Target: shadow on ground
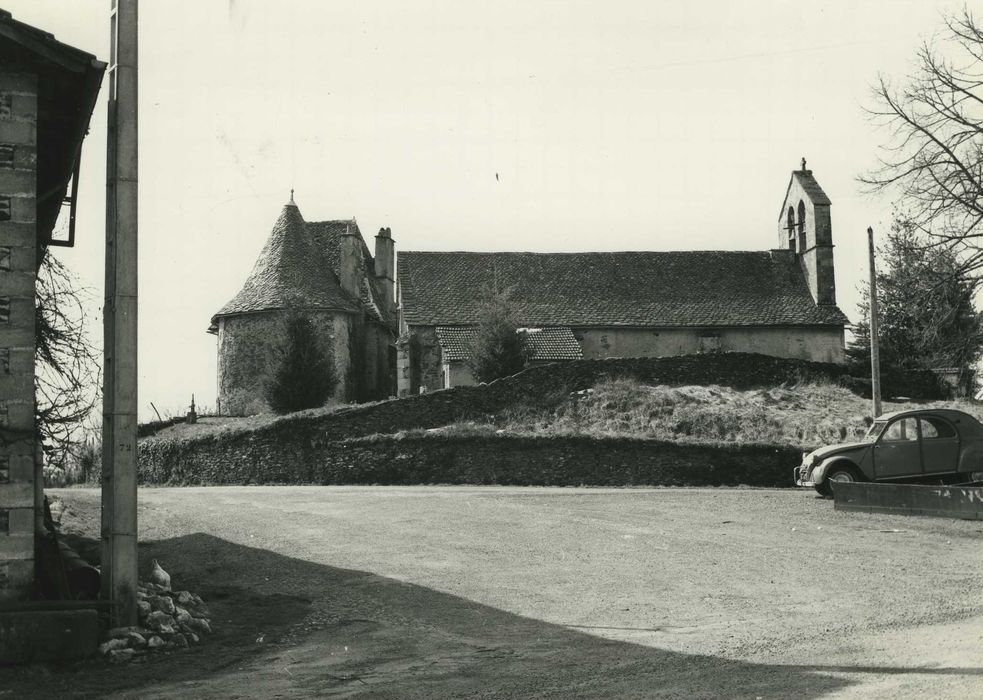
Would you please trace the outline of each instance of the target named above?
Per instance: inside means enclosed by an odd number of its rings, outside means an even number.
[[[492,608],[448,594],[364,572],[334,568],[238,545],[202,533],[179,538],[141,544],[141,571],[147,571],[151,557],[160,560],[170,572],[176,588],[200,592],[212,609],[215,632],[202,646],[117,667],[99,659],[63,667],[45,666],[0,670],[0,697],[160,697],[229,698],[318,697],[436,698],[464,697],[527,698],[681,697],[690,698],[816,698],[849,684],[818,669],[757,664],[675,652],[610,640]],[[93,541],[76,539],[75,545],[90,555],[98,549]]]

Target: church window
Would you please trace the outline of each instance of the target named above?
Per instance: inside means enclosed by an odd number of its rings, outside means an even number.
[[[795,250],[795,214],[794,209],[790,206],[787,213],[787,227],[786,227],[788,239],[788,248],[793,251]]]
[[[804,203],[801,199],[798,205],[798,221],[797,225],[798,233],[798,248],[800,253],[805,252],[806,246],[805,215],[805,207]]]

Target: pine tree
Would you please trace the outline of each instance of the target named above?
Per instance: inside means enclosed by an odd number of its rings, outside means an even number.
[[[520,332],[514,309],[510,301],[509,291],[490,286],[482,291],[483,299],[477,325],[477,333],[470,347],[471,352],[467,364],[476,380],[480,382],[486,382],[515,374],[526,367],[528,356],[525,343],[525,335]]]
[[[280,350],[275,373],[265,388],[265,399],[274,413],[281,414],[322,406],[332,394],[337,383],[337,379],[332,362],[322,349],[312,321],[301,315],[294,315],[288,319],[285,338]]]
[[[966,274],[964,267],[950,248],[932,245],[916,232],[914,226],[902,218],[895,221],[885,243],[878,250],[878,268],[879,346],[882,374],[893,383],[902,383],[905,372],[941,368],[957,368],[964,373],[972,370],[983,347],[983,317],[976,311],[973,301],[980,283]],[[858,374],[870,373],[869,285],[861,289],[861,302],[857,308],[862,320],[853,327],[854,338],[847,348],[847,355]]]

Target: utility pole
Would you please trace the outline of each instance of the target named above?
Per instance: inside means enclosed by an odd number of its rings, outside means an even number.
[[[873,417],[875,420],[881,413],[881,395],[878,327],[878,314],[874,240],[872,227],[867,228],[868,236],[870,281],[869,294],[869,304],[870,320],[869,324],[870,336],[871,371],[872,385]]]
[[[137,625],[137,452],[136,437],[137,415],[137,137],[137,0],[111,0],[111,43],[108,104],[105,297],[104,314],[104,357],[101,564],[102,597],[112,601],[111,626]]]

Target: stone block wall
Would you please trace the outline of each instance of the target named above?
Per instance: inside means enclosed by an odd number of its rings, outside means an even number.
[[[247,415],[268,411],[264,396],[264,383],[275,371],[281,344],[286,335],[287,315],[281,311],[269,311],[220,318],[218,336],[218,372],[219,412],[224,415]],[[312,311],[305,314],[313,322],[324,352],[335,362],[335,372],[338,382],[335,392],[336,400],[348,401],[347,384],[350,380],[349,321],[347,314],[324,311]]]
[[[823,363],[845,363],[844,334],[841,326],[799,327],[648,329],[615,327],[574,328],[573,332],[580,346],[585,359],[621,358],[630,361],[634,358],[664,358],[705,352],[710,339],[715,352],[757,354]],[[452,387],[474,383],[469,377],[470,373],[463,364],[444,364],[434,326],[412,326],[400,342],[399,396],[406,397],[423,391],[435,391],[446,387],[448,368],[452,376]]]
[[[612,328],[574,329],[574,334],[580,344],[585,358],[598,359],[613,357],[661,357],[699,353],[705,351],[709,340],[718,351],[751,353],[818,362],[843,363],[845,359],[843,328],[836,326],[823,327],[727,328],[711,329],[634,329]]]
[[[633,378],[647,384],[702,385],[716,384],[744,388],[775,385],[810,378],[841,378],[846,370],[842,366],[740,353],[718,353],[672,357],[573,361],[535,367],[486,385],[464,386],[361,406],[346,407],[329,413],[311,411],[290,415],[259,427],[177,441],[151,438],[139,442],[141,478],[144,483],[383,483],[380,479],[404,479],[384,483],[415,483],[448,482],[451,473],[441,476],[442,464],[458,473],[476,474],[480,463],[467,455],[479,443],[456,441],[452,459],[441,441],[420,442],[411,459],[425,466],[411,472],[380,472],[402,443],[388,449],[375,444],[391,444],[394,432],[441,427],[464,419],[481,419],[509,408],[526,405],[553,405],[571,392],[589,388],[606,379]],[[535,442],[484,442],[476,455],[491,455],[489,464],[512,464],[517,470],[526,451],[522,476],[509,477],[512,481],[459,481],[454,483],[535,483],[540,457],[550,460],[548,468],[557,474],[582,474],[576,471],[564,472],[563,464],[576,461],[576,449],[590,449],[591,474],[601,474],[613,464],[624,473],[638,454],[657,466],[624,483],[683,483],[680,476],[667,477],[674,454],[700,455],[699,449],[710,449],[722,465],[727,452],[738,450],[749,458],[742,470],[753,470],[753,458],[791,448],[763,447],[764,453],[737,445],[683,447],[676,451],[675,443],[641,440],[607,460],[605,454],[616,442],[572,440],[565,443],[542,442],[544,453],[527,451]],[[737,483],[777,483],[786,468],[788,475],[801,451],[793,449],[768,462],[767,478],[742,477]],[[584,483],[608,483],[600,477],[568,476]],[[503,462],[493,460],[498,449],[509,451]],[[430,450],[444,450],[443,457],[423,454]],[[391,436],[377,440],[363,437],[377,435]]]
[[[35,75],[0,72],[0,601],[26,598],[30,592],[34,575],[34,543],[36,491],[39,487],[34,401],[35,291],[37,261],[36,198],[37,87]]]
[[[767,487],[792,486],[792,470],[801,460],[801,449],[788,446],[710,443],[688,443],[621,438],[488,436],[392,436],[335,441],[304,441],[288,432],[254,434],[242,440],[217,439],[194,445],[171,441],[147,441],[140,446],[140,480],[146,484],[195,485],[271,484],[458,484],[548,486],[649,486],[656,485],[687,486],[745,485]]]

